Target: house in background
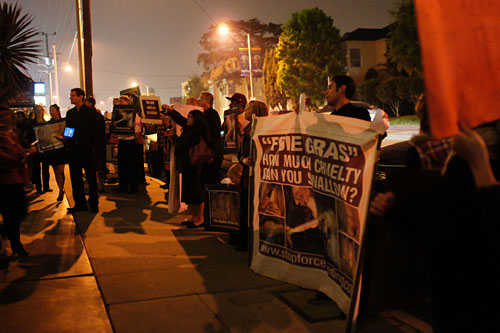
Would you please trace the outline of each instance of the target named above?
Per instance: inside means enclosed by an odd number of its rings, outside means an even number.
[[[354,80],[357,85],[361,84],[365,79],[365,75],[370,68],[377,70],[382,69],[381,65],[386,63],[386,41],[389,32],[390,26],[378,29],[373,29],[359,28],[351,32],[345,33],[342,38],[342,44],[345,51],[346,61],[346,68],[347,72]]]

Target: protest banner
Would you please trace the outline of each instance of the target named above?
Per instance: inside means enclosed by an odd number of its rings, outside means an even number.
[[[142,115],[141,122],[146,123],[162,124],[161,114],[160,116],[161,104],[160,97],[156,96],[140,96],[140,104]]]
[[[38,141],[37,146],[38,151],[42,153],[48,151],[56,149],[60,149],[64,147],[64,144],[62,140],[63,133],[65,128],[66,122],[65,120],[55,120],[55,121],[35,126],[34,129],[35,134]]]
[[[378,141],[378,133],[369,128],[371,123],[357,119],[307,112],[293,113],[267,118],[258,118],[253,139],[256,149],[256,161],[254,166],[253,223],[253,254],[251,268],[257,273],[304,287],[321,291],[334,300],[342,311],[348,314],[352,300],[356,298],[355,283],[364,230],[366,221]]]

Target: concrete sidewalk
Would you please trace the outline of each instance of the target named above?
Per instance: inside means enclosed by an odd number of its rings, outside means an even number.
[[[228,234],[181,227],[182,214],[169,215],[164,192],[156,181],[148,177],[149,184],[140,188],[138,193],[115,195],[107,185],[107,193],[100,196],[99,213],[78,212],[73,215],[66,215],[67,201],[56,205],[57,190],[41,195],[30,195],[30,213],[22,227],[22,242],[31,255],[12,262],[7,269],[0,269],[0,319],[3,332],[204,332],[249,331],[344,332],[345,320],[333,302],[315,299],[316,293],[254,274],[248,267],[247,252],[236,252],[230,244]],[[418,322],[407,320],[395,313],[388,313],[372,321],[362,332],[416,332],[428,330]],[[67,176],[67,194],[72,190]]]

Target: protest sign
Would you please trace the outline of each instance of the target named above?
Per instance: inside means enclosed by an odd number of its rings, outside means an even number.
[[[429,112],[430,127],[433,137],[440,138],[448,137],[458,133],[458,120],[472,127],[500,119],[500,109],[496,107],[500,96],[500,23],[500,3],[493,1],[470,1],[466,0],[446,1],[434,1],[416,0],[415,5],[426,88],[426,100]]]
[[[240,198],[241,192],[240,187],[234,185],[216,184],[206,185],[206,192],[208,196],[209,212],[209,218],[208,229],[212,230],[229,231],[240,231]]]
[[[258,118],[253,139],[256,149],[256,161],[254,167],[253,224],[254,230],[253,255],[251,268],[257,273],[308,288],[321,291],[333,299],[344,313],[348,313],[354,292],[354,285],[368,208],[378,140],[378,134],[370,128],[369,122],[351,118],[306,112],[299,114],[293,113],[267,118]]]
[[[231,108],[231,109],[224,111],[224,116],[223,129],[224,133],[223,142],[224,153],[226,154],[238,152],[239,148],[239,131],[241,127],[238,120],[238,112],[237,108]]]
[[[115,105],[113,108],[111,130],[111,132],[118,135],[134,135],[134,127],[136,108],[132,105]]]
[[[146,123],[150,123],[161,124],[162,122],[160,113],[161,107],[160,97],[156,96],[140,96],[140,103],[142,115],[141,122]]]
[[[45,123],[34,127],[35,134],[38,141],[37,146],[38,151],[42,153],[48,151],[56,149],[60,149],[64,147],[62,139],[63,133],[65,128],[66,120],[56,120],[49,123]]]

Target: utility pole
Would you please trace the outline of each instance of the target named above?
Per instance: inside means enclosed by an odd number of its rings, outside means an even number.
[[[81,14],[81,4],[80,0],[75,0],[76,8],[77,33],[78,35],[78,45],[79,65],[79,69],[80,87],[85,90],[85,69],[83,51],[82,31]]]
[[[92,38],[91,15],[91,0],[83,0],[83,10],[82,14],[83,22],[84,49],[85,79],[85,90],[87,96],[93,96],[93,82],[92,59],[93,54],[92,45]]]
[[[49,84],[49,92],[50,94],[49,99],[50,103],[49,105],[53,104],[53,94],[52,75],[52,71],[53,65],[50,57],[49,50],[48,36],[55,36],[56,32],[49,34],[50,33],[41,32],[40,34],[44,36],[45,37],[46,45],[46,59],[45,63],[46,71],[43,71],[48,74]]]

